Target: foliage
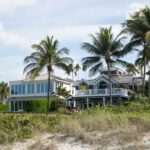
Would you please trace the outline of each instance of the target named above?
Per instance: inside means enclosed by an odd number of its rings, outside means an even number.
[[[87,90],[89,88],[85,85],[82,85],[78,88],[81,90]]]
[[[141,94],[139,94],[135,93],[131,95],[130,100],[130,101],[137,102],[150,102],[150,97],[146,97],[145,95]]]
[[[59,86],[57,89],[56,96],[61,97],[63,97],[64,100],[65,98],[66,97],[70,96],[70,91],[67,91],[65,87]],[[60,99],[61,99],[61,98],[60,97]]]
[[[90,68],[89,72],[90,74],[88,75],[92,76],[98,73],[99,73],[99,71],[103,66],[105,64],[107,65],[109,81],[110,97],[110,104],[112,104],[112,94],[111,75],[111,67],[117,64],[126,65],[129,63],[119,59],[128,53],[124,49],[123,39],[125,39],[125,37],[120,34],[122,33],[119,33],[115,38],[112,32],[112,28],[111,27],[109,28],[100,28],[98,32],[94,35],[92,35],[90,36],[92,41],[93,42],[89,43],[86,42],[82,44],[82,49],[86,50],[90,55],[89,57],[84,57],[82,60],[82,64],[88,68]]]
[[[56,111],[60,108],[63,108],[65,106],[64,101],[63,99],[57,99],[56,97],[52,97],[50,102],[50,106],[49,111],[53,111],[52,112]]]
[[[1,82],[0,85],[0,99],[2,100],[6,99],[9,93],[9,91],[8,84],[4,82]]]
[[[40,99],[42,100],[37,100],[25,101],[24,104],[24,111],[27,112],[46,112],[47,110],[47,103],[46,99]]]
[[[14,141],[23,139],[32,137],[33,136],[37,133],[40,132],[51,131],[53,132],[55,128],[58,123],[60,118],[58,115],[54,115],[34,114],[0,114],[0,144],[14,142]]]
[[[8,112],[9,111],[9,107],[8,104],[0,104],[0,112]]]
[[[130,18],[123,23],[124,31],[126,33],[130,33],[132,37],[131,38],[130,42],[127,45],[128,49],[128,53],[129,52],[137,50],[136,51],[138,50],[138,57],[136,61],[136,65],[138,65],[142,71],[143,67],[144,68],[144,72],[143,87],[143,93],[144,95],[145,85],[146,65],[147,66],[149,61],[150,61],[150,54],[149,50],[150,44],[150,38],[149,34],[150,28],[150,7],[146,7],[142,9],[138,11],[137,11],[130,16]],[[139,45],[141,49],[138,48]]]
[[[43,40],[38,44],[36,44],[32,45],[32,49],[33,47],[36,51],[31,54],[31,55],[26,57],[23,61],[27,64],[25,68],[24,69],[24,74],[26,71],[26,76],[31,78],[33,79],[39,75],[44,69],[45,68],[47,69],[48,77],[48,83],[47,100],[47,111],[49,110],[50,96],[50,89],[51,73],[54,71],[53,68],[56,67],[63,70],[68,71],[68,64],[72,63],[73,61],[69,56],[68,58],[69,52],[70,51],[66,48],[63,48],[59,50],[58,49],[58,44],[59,44],[58,40],[55,40],[53,36],[51,37],[47,36],[46,39],[47,40]]]

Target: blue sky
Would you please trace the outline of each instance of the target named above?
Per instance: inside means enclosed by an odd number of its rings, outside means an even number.
[[[0,81],[5,81],[16,80],[24,78],[23,71],[24,66],[23,59],[32,52],[31,46],[33,43],[37,43],[47,35],[53,35],[59,40],[60,44],[60,48],[65,46],[69,48],[71,57],[73,57],[76,63],[80,63],[81,58],[87,55],[81,48],[81,43],[89,40],[88,34],[92,33],[93,34],[98,31],[98,27],[101,26],[109,27],[111,25],[115,34],[117,34],[121,29],[120,23],[122,23],[129,15],[131,13],[142,8],[146,5],[149,5],[149,0],[135,0],[137,1],[129,0],[110,0],[112,1],[104,0],[62,0],[4,0],[0,0]],[[124,58],[129,61],[133,62],[136,56],[137,55],[132,54]],[[55,74],[62,76],[62,75],[66,76],[62,71],[56,70]],[[84,73],[80,70],[79,78],[84,77]]]

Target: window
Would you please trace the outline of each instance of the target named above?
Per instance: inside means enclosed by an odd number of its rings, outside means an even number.
[[[13,96],[14,92],[15,94],[14,85],[11,85],[11,93]]]
[[[44,93],[45,89],[44,91],[44,83],[41,83],[41,93]]]
[[[19,88],[18,94],[22,94],[21,85],[18,86]]]
[[[33,94],[34,92],[34,84],[28,84],[27,87],[27,93],[29,94]]]
[[[13,93],[18,94],[19,93],[18,90],[19,92],[18,87],[18,85],[15,85],[15,92]]]
[[[37,83],[36,87],[37,85],[37,93],[40,93],[40,83]]]
[[[25,85],[21,85],[22,87],[22,94],[25,94]]]
[[[48,89],[48,83],[45,83],[45,93],[47,93]]]

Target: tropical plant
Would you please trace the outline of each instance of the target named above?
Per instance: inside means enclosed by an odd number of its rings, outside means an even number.
[[[78,70],[79,72],[80,68],[79,64],[76,64],[74,67],[73,63],[72,63],[68,65],[68,68],[67,73],[70,74],[71,72],[72,76],[72,81],[74,79],[74,75],[77,76]]]
[[[55,40],[53,36],[49,37],[48,35],[45,40],[43,40],[38,44],[36,44],[32,45],[32,48],[36,50],[35,52],[31,53],[31,55],[26,57],[23,61],[27,64],[25,68],[24,69],[24,74],[25,72],[27,73],[26,76],[31,78],[32,79],[36,78],[45,68],[47,69],[48,77],[48,83],[47,100],[47,111],[49,110],[50,96],[50,90],[51,74],[54,70],[54,67],[57,67],[63,70],[68,70],[68,64],[72,63],[74,61],[67,55],[69,55],[69,51],[67,48],[63,48],[59,50],[58,49],[58,44],[59,44],[58,40]]]
[[[109,75],[108,74],[109,80],[110,98],[110,104],[112,104],[112,94],[111,75],[111,67],[115,65],[116,64],[126,65],[127,63],[124,61],[120,60],[120,58],[124,56],[126,53],[127,52],[123,49],[124,47],[122,41],[125,37],[120,35],[122,34],[120,32],[115,38],[114,35],[113,35],[111,27],[109,28],[100,28],[98,33],[95,34],[97,35],[90,35],[92,42],[93,43],[88,43],[86,42],[82,44],[82,49],[86,50],[91,56],[86,57],[82,59],[82,64],[87,66],[87,68],[90,68],[89,73],[90,71],[90,76],[94,75],[97,73],[99,73],[100,68],[106,63]]]
[[[86,80],[86,75],[87,69],[88,69],[86,65],[84,64],[82,67],[82,71],[86,72],[85,73],[85,78]]]
[[[143,80],[143,92],[144,94],[145,84],[146,66],[147,61],[149,61],[150,59],[150,58],[147,57],[147,54],[150,53],[150,49],[148,48],[150,44],[150,9],[149,7],[145,7],[145,8],[138,11],[132,14],[128,20],[127,20],[123,23],[124,31],[124,32],[129,33],[130,33],[132,37],[129,44],[130,50],[129,49],[127,50],[132,51],[134,50],[133,47],[135,48],[135,47],[137,48],[138,46],[142,47],[138,54],[141,58],[142,59],[141,63],[142,63],[144,69]]]
[[[70,96],[70,91],[66,90],[66,88],[61,86],[61,85],[57,88],[57,92],[53,94],[55,95],[59,98],[61,99],[61,98],[65,99],[66,97]]]
[[[148,84],[148,95],[150,98],[150,70],[146,73],[149,75]]]
[[[9,93],[9,91],[8,84],[4,82],[1,82],[0,85],[0,100],[2,100],[2,101],[7,98],[7,97]]]
[[[136,68],[134,64],[127,64],[127,65],[126,69],[127,73],[131,74],[136,75],[136,73],[139,73],[138,69]]]

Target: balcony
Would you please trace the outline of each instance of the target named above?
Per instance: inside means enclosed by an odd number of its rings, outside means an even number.
[[[109,96],[110,92],[110,90],[108,89],[91,89],[87,90],[76,90],[75,93],[75,97],[79,97],[90,96]],[[113,88],[112,91],[112,95],[115,96],[128,96],[128,90],[127,89],[119,88]]]

